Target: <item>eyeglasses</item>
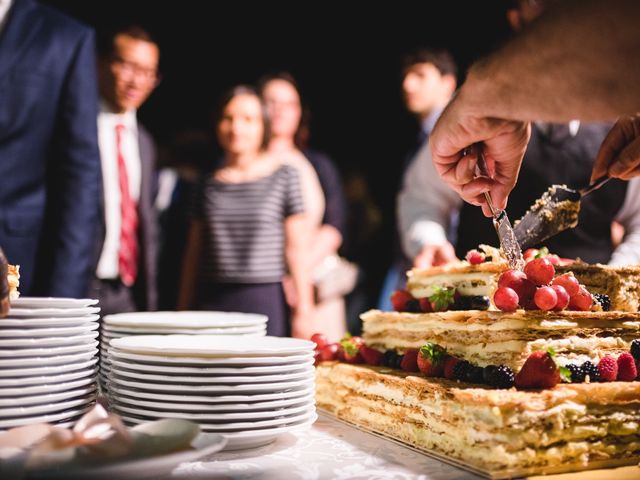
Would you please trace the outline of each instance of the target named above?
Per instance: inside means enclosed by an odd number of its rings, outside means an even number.
[[[157,87],[161,80],[161,76],[157,69],[149,68],[141,66],[133,62],[131,62],[120,57],[116,56],[112,57],[112,61],[122,75],[132,78],[136,76],[151,84],[155,87]]]

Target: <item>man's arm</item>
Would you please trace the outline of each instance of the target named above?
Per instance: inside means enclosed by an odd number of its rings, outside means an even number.
[[[448,241],[446,235],[451,213],[459,208],[461,204],[460,198],[442,182],[432,164],[430,151],[429,147],[422,147],[404,174],[403,186],[398,196],[397,207],[398,226],[402,248],[407,256],[421,264],[415,266],[426,267],[431,266],[441,255],[446,256],[442,260],[455,260],[453,248]],[[425,252],[426,247],[429,251]]]
[[[440,118],[431,136],[434,164],[445,181],[471,203],[482,205],[486,215],[490,214],[482,196],[483,191],[491,191],[494,203],[501,208],[505,206],[508,195],[515,184],[528,139],[528,122],[534,120],[555,121],[609,119],[625,113],[640,111],[640,95],[636,86],[640,83],[640,64],[637,60],[637,53],[640,49],[640,36],[637,25],[640,15],[640,3],[630,0],[613,0],[609,2],[567,0],[556,4],[512,41],[493,55],[473,66],[464,85]],[[475,155],[463,155],[462,150],[475,143],[482,143],[485,156],[495,177],[474,179]]]
[[[640,78],[640,64],[637,60],[640,49],[640,34],[637,29],[640,18],[640,2],[633,0],[565,0],[550,5],[547,11],[495,54],[477,63],[471,68],[468,78],[471,109],[483,116],[526,121],[542,120],[556,122],[566,122],[572,119],[591,120],[613,119],[624,113],[634,113],[640,110],[640,99],[637,88]]]
[[[94,263],[95,234],[98,218],[98,207],[100,191],[101,170],[97,139],[97,89],[93,31],[86,30],[74,46],[75,50],[63,88],[54,136],[54,150],[48,172],[48,198],[46,228],[44,235],[45,242],[41,247],[42,268],[39,273],[39,293],[52,296],[81,297],[87,294],[89,276]]]

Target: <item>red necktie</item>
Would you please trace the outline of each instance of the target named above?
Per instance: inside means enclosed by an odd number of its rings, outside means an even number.
[[[125,129],[124,125],[118,124],[116,128],[117,158],[118,162],[119,182],[121,197],[121,224],[119,258],[119,268],[121,280],[125,286],[132,286],[137,278],[138,245],[137,238],[138,216],[137,207],[135,202],[131,197],[128,176],[125,162],[122,150],[122,135]]]

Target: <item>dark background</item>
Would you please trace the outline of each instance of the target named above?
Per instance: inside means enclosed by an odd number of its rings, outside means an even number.
[[[400,91],[400,59],[403,53],[422,45],[448,47],[459,63],[462,81],[464,71],[472,61],[492,50],[510,34],[505,17],[506,1],[423,1],[369,2],[232,2],[183,0],[179,2],[98,0],[47,0],[42,2],[64,11],[101,31],[115,24],[135,22],[149,29],[160,42],[163,81],[140,111],[141,120],[153,134],[160,146],[167,145],[177,133],[186,129],[210,129],[210,111],[220,93],[234,84],[255,82],[262,74],[276,70],[289,70],[299,81],[312,115],[312,145],[329,153],[343,173],[358,171],[364,175],[374,201],[382,214],[384,224],[372,241],[371,250],[377,253],[378,277],[386,267],[393,228],[394,199],[405,153],[417,133],[415,121],[404,111]]]

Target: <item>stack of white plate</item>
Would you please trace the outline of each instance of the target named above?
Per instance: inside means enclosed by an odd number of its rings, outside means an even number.
[[[24,297],[13,301],[9,316],[0,320],[0,430],[28,424],[44,422],[69,426],[93,404],[95,399],[98,353],[98,314],[97,300],[85,299]]]
[[[199,311],[164,311],[162,312],[142,312],[108,315],[104,317],[101,332],[101,362],[100,366],[101,382],[106,391],[105,381],[110,369],[109,359],[106,354],[111,340],[134,335],[175,334],[202,335],[223,335],[266,336],[266,324],[268,319],[266,315],[231,312]]]
[[[309,427],[316,419],[314,394],[315,382],[313,362],[315,344],[306,340],[272,337],[252,337],[167,335],[163,336],[137,336],[112,340],[108,355],[112,366],[108,379],[108,394],[111,407],[128,423],[136,424],[161,418],[180,418],[198,422],[204,432],[222,433],[228,442],[226,449],[248,448],[268,443],[284,432]]]

